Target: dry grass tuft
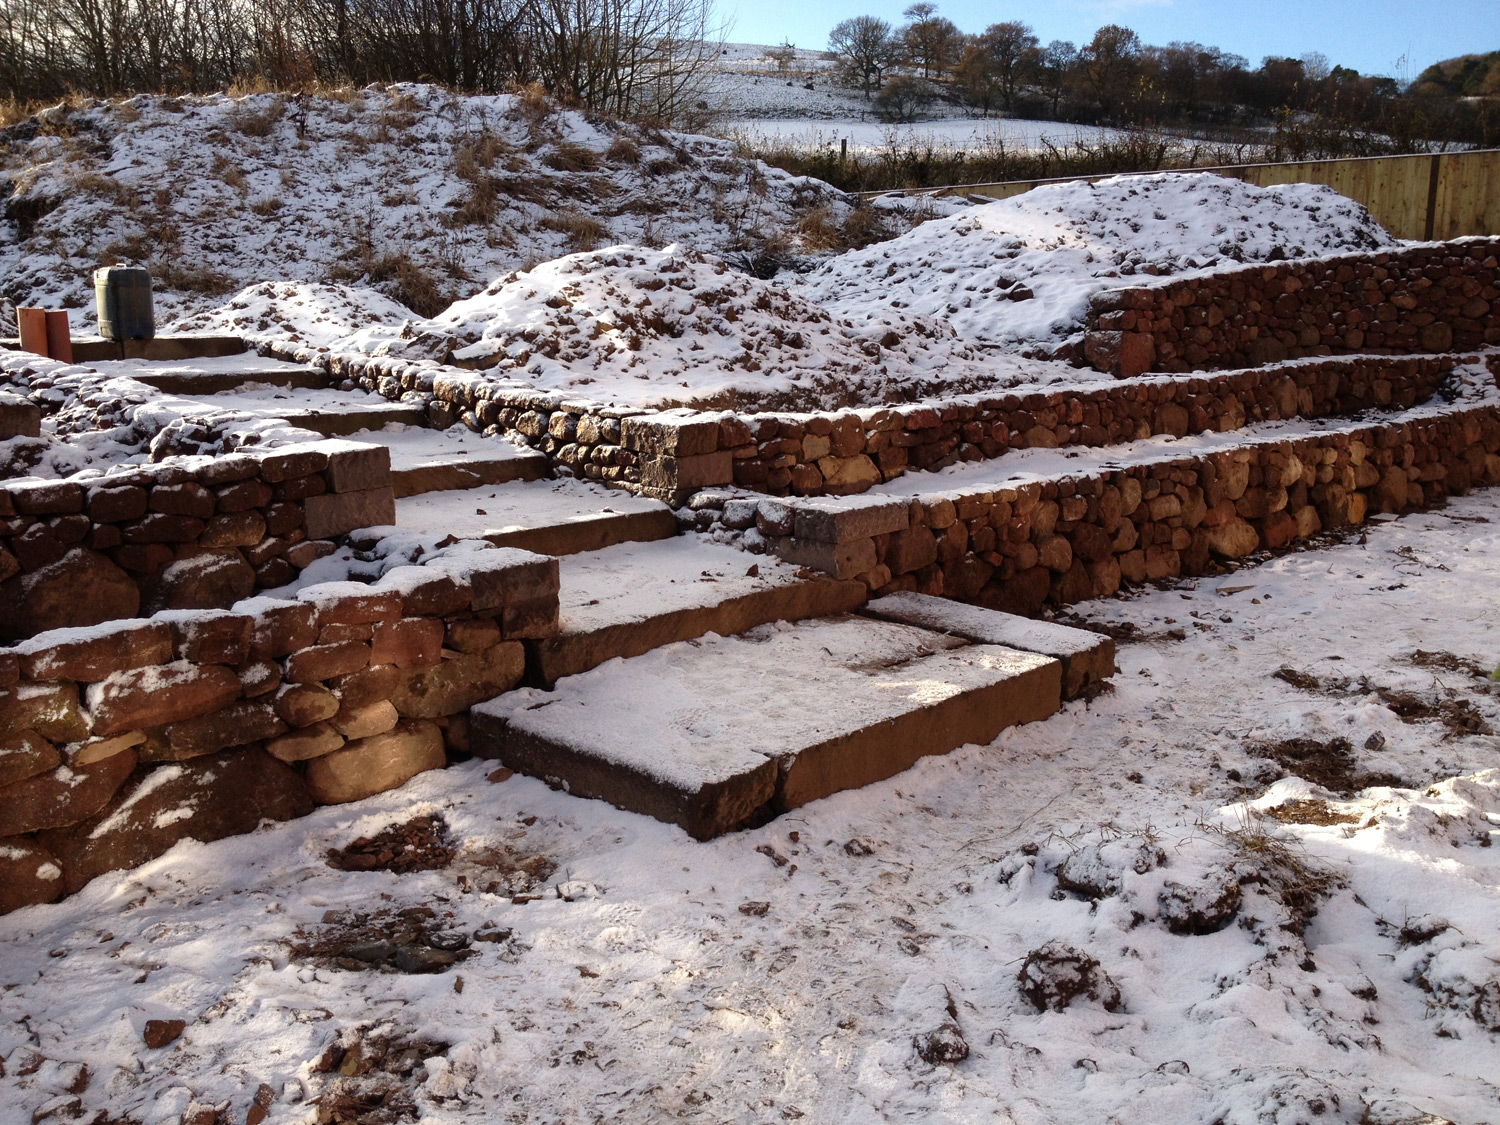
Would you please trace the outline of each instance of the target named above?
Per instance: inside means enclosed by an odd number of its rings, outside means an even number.
[[[562,233],[567,237],[568,245],[573,252],[581,252],[593,249],[610,238],[610,231],[605,225],[592,217],[575,211],[568,210],[554,212],[542,218],[541,225],[546,229]]]
[[[242,104],[233,109],[228,116],[233,128],[244,135],[254,137],[264,137],[270,135],[286,111],[286,101],[278,95],[264,109],[257,112]]]
[[[599,170],[601,163],[599,154],[589,148],[566,141],[558,141],[552,151],[542,157],[542,163],[556,171],[567,173],[591,173]]]
[[[632,139],[622,134],[614,138],[605,153],[605,158],[612,163],[633,165],[639,162],[641,154],[640,146]]]

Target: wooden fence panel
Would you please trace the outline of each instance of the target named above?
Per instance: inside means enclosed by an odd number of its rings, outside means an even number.
[[[1366,206],[1381,225],[1398,238],[1414,240],[1444,240],[1466,236],[1500,234],[1500,149],[1469,152],[1204,168],[1195,171],[1210,172],[1265,187],[1295,183],[1322,183]],[[1039,186],[1081,179],[1096,183],[1107,176],[1091,176],[958,186],[935,191],[941,195],[976,195],[999,199],[1011,198]]]

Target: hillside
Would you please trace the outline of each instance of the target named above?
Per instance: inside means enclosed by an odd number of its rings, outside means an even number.
[[[338,97],[150,98],[53,108],[0,134],[0,188],[7,222],[0,226],[0,297],[75,309],[75,330],[92,328],[92,270],[105,263],[147,263],[156,279],[159,321],[213,309],[240,288],[270,280],[373,288],[422,315],[432,315],[507,272],[574,252],[623,241],[651,247],[679,241],[725,257],[794,249],[805,220],[823,229],[844,219],[850,207],[833,188],[741,158],[727,141],[594,120],[531,96],[464,97],[424,85],[350,91]]]

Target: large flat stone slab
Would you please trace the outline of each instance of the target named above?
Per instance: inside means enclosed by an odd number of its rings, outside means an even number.
[[[524,688],[479,705],[471,711],[471,749],[523,772],[554,781],[580,796],[592,797],[678,825],[703,840],[755,823],[824,796],[894,776],[926,755],[945,753],[967,743],[988,743],[1010,725],[1047,718],[1060,706],[1061,664],[1049,658],[862,617],[843,616],[759,627],[737,637],[710,636],[665,647],[561,680],[552,692]]]
[[[515,547],[543,554],[558,556],[602,549],[619,543],[653,541],[677,535],[675,514],[664,503],[583,481],[568,479],[556,481],[513,482],[501,486],[429,493],[397,500],[397,525],[411,530],[441,532],[464,538],[482,538],[503,547]]]
[[[560,633],[555,637],[527,643],[534,671],[545,684],[588,670],[613,658],[638,656],[660,646],[713,633],[728,636],[774,620],[792,621],[849,612],[864,604],[867,588],[860,582],[798,577],[797,569],[768,558],[756,559],[734,548],[701,542],[694,536],[643,543],[621,544],[598,551],[571,555],[561,560]]]
[[[440,491],[467,490],[482,486],[543,479],[549,470],[546,455],[500,438],[486,437],[458,425],[442,431],[418,426],[391,425],[378,430],[362,431],[352,435],[356,440],[387,446],[391,454],[391,482],[398,499]]]
[[[1074,699],[1092,685],[1109,678],[1115,672],[1115,644],[1112,638],[1088,631],[913,592],[904,592],[873,599],[863,609],[868,616],[912,625],[963,638],[976,643],[995,644],[1056,658],[1062,663],[1062,698]]]

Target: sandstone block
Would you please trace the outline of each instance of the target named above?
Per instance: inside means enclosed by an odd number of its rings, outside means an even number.
[[[715,420],[700,420],[660,415],[645,415],[623,418],[621,425],[621,443],[625,448],[648,454],[684,458],[713,454],[718,449],[720,423]]]
[[[340,439],[330,439],[316,444],[329,456],[324,475],[331,492],[338,494],[370,491],[390,486],[390,451],[387,446]]]
[[[38,516],[63,515],[83,512],[85,496],[82,486],[77,483],[30,478],[5,482],[4,488],[18,514]]]
[[[23,907],[53,902],[64,892],[61,866],[49,851],[29,839],[13,839],[0,848],[0,914],[5,914]]]
[[[330,723],[322,721],[281,736],[269,742],[266,747],[267,752],[281,761],[288,762],[311,760],[336,751],[344,745],[344,739]]]
[[[266,525],[264,517],[257,511],[252,510],[238,513],[217,515],[210,519],[198,539],[200,545],[206,547],[233,547],[254,548],[266,538]]]
[[[298,600],[316,609],[318,625],[322,627],[337,624],[361,624],[392,620],[401,617],[403,610],[401,595],[395,591],[378,589],[355,582],[335,582],[308,587],[299,592]]]
[[[554,595],[525,601],[508,600],[501,614],[500,621],[504,640],[539,640],[556,635],[560,630],[558,598]]]
[[[54,769],[61,764],[61,757],[54,746],[32,730],[20,730],[0,734],[0,788]]]
[[[0,440],[16,437],[38,438],[41,434],[41,407],[17,395],[3,394],[0,398]]]
[[[400,672],[390,699],[404,718],[431,719],[455,714],[511,689],[520,681],[524,668],[524,651],[521,643],[505,642],[490,649],[458,656],[431,667]]]
[[[170,611],[159,615],[153,620],[162,621],[170,627],[175,658],[195,663],[238,665],[245,661],[249,650],[254,620],[250,615],[219,610],[205,611]]]
[[[905,530],[909,523],[909,505],[906,500],[883,497],[862,497],[836,500],[824,499],[803,499],[795,502],[795,536],[800,540],[839,544]]]
[[[502,638],[499,624],[491,617],[472,617],[446,623],[443,646],[456,651],[466,653],[490,647],[500,642]]]
[[[185,662],[115,673],[88,688],[85,695],[87,707],[93,716],[93,734],[100,736],[164,725],[216,711],[235,701],[242,693],[239,679],[230,668],[218,665],[192,665]]]
[[[217,711],[168,725],[148,739],[138,754],[142,762],[182,761],[226,749],[265,741],[285,733],[287,727],[269,703],[239,700]]]
[[[913,527],[891,533],[889,545],[883,562],[894,575],[910,573],[936,562],[938,555],[938,544],[931,530],[926,527]]]
[[[399,721],[400,715],[393,704],[384,699],[359,708],[343,708],[333,717],[332,722],[336,730],[347,739],[355,740],[385,733],[393,729]]]
[[[333,678],[327,685],[344,705],[359,706],[390,696],[395,689],[401,670],[392,665],[371,665],[366,668],[346,675]]]
[[[208,609],[226,609],[253,593],[256,582],[254,570],[235,549],[228,548],[212,548],[173,563],[146,583],[145,604],[147,611],[153,613],[167,609],[189,610]]]
[[[233,608],[234,612],[249,615],[253,621],[249,654],[253,659],[273,659],[283,657],[294,651],[314,645],[318,634],[318,612],[313,605],[259,597],[238,602]]]
[[[0,640],[18,640],[51,629],[91,626],[110,620],[135,617],[140,609],[140,590],[129,575],[101,554],[76,547],[56,562],[30,572],[13,576],[0,584]]]
[[[46,633],[16,646],[22,670],[28,678],[35,680],[54,680],[65,679],[88,682],[102,680],[112,672],[170,662],[172,658],[171,630],[163,623],[147,621],[131,621],[97,627],[86,636],[75,639],[61,639],[55,634]]]
[[[253,831],[263,820],[281,821],[307,815],[313,806],[300,775],[258,749],[226,751],[173,766],[168,774],[158,770],[143,774],[119,792],[103,809],[75,827],[46,832],[39,841],[56,855],[64,871],[64,890],[75,893],[93,878],[112,870],[133,868],[159,856],[187,837],[206,842]]]
[[[340,701],[330,689],[317,683],[283,685],[277,692],[273,702],[277,715],[290,726],[299,728],[332,718],[340,709]]]
[[[267,483],[274,484],[320,472],[328,467],[328,455],[318,447],[322,443],[307,443],[302,445],[284,447],[260,458],[260,478]]]
[[[555,597],[561,586],[557,559],[514,548],[501,548],[476,552],[458,559],[441,560],[441,567],[468,584],[471,590],[471,609],[477,613],[500,612],[509,601],[522,602]]]
[[[303,649],[289,655],[283,663],[284,681],[294,684],[302,684],[322,681],[357,671],[370,663],[371,645],[363,642],[345,642],[340,644],[318,645]]]
[[[690,489],[733,482],[733,456],[729,450],[698,456],[676,456],[660,455],[644,461],[641,467],[641,483],[649,488],[672,490]]]
[[[1212,551],[1222,556],[1237,558],[1250,554],[1259,546],[1260,538],[1255,528],[1244,520],[1235,517],[1202,530]]]
[[[855,540],[839,544],[791,537],[767,539],[767,546],[774,554],[788,562],[818,570],[840,579],[852,578],[872,570],[878,562],[874,540],[869,538]]]
[[[307,769],[307,785],[314,799],[323,804],[335,804],[358,800],[397,787],[421,772],[442,767],[447,763],[441,729],[433,722],[405,720],[388,732],[357,740],[330,754],[313,760]]]
[[[143,488],[138,486],[123,485],[111,487],[97,487],[90,490],[87,503],[87,509],[90,519],[96,523],[114,523],[137,519],[146,513],[148,505],[148,492]]]
[[[66,681],[35,684],[22,684],[0,691],[0,735],[31,729],[55,744],[80,741],[89,735],[89,721],[81,710],[77,684]]]
[[[215,495],[217,511],[222,514],[241,514],[254,509],[267,507],[272,501],[272,489],[265,483],[257,479],[248,479],[216,489]]]
[[[405,566],[395,568],[385,574],[375,588],[397,592],[402,599],[405,614],[409,616],[441,617],[461,612],[471,608],[472,591],[467,582],[452,572],[438,567]]]
[[[370,663],[379,665],[388,664],[403,668],[422,667],[438,664],[443,645],[444,631],[443,621],[435,617],[411,617],[398,620],[378,623],[375,627],[371,647]],[[468,592],[464,590],[464,601],[468,601]],[[557,609],[553,602],[553,617]]]
[[[174,484],[159,484],[151,489],[149,510],[170,515],[188,516],[206,520],[214,514],[216,503],[213,493],[193,480]]]
[[[308,497],[305,502],[305,527],[308,537],[314,539],[334,538],[361,528],[394,525],[396,520],[395,497],[392,488],[388,486],[354,492],[334,493]]]
[[[91,816],[103,808],[136,766],[135,754],[128,750],[92,765],[79,767],[61,766],[47,773],[37,775],[9,786],[0,795],[0,837],[7,837],[75,824]]]

